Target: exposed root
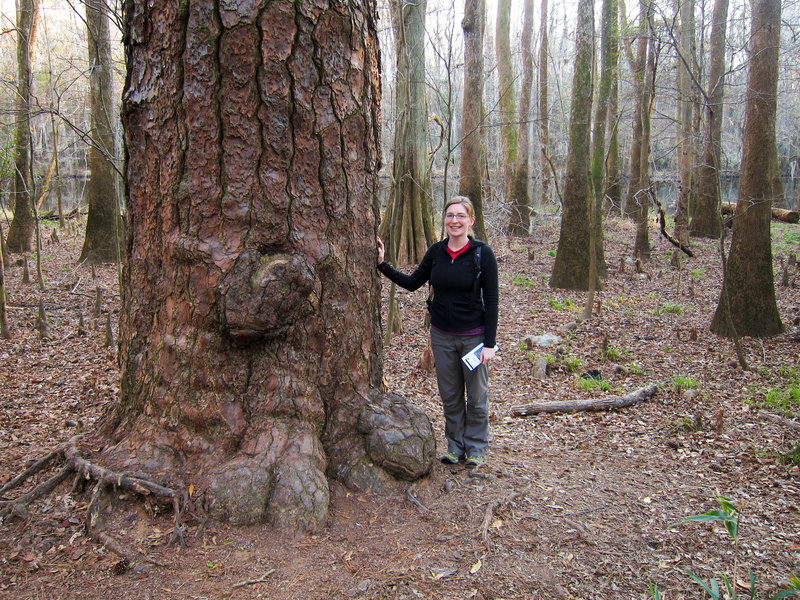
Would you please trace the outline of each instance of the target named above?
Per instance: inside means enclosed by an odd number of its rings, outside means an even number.
[[[73,475],[75,479],[73,488],[90,481],[95,482],[87,509],[85,528],[87,535],[121,557],[128,565],[138,560],[136,553],[126,548],[102,530],[101,500],[107,491],[117,489],[126,489],[143,496],[152,497],[171,503],[174,511],[174,528],[166,547],[171,546],[176,540],[185,546],[181,524],[181,494],[173,489],[159,484],[146,474],[117,472],[88,461],[81,456],[77,446],[81,436],[76,436],[47,455],[31,464],[25,471],[6,483],[0,490],[0,521],[4,521],[10,517],[25,514],[29,505],[36,500],[50,493],[59,485]],[[32,476],[53,466],[58,462],[62,463],[57,473],[17,498],[8,500],[2,498],[5,493],[19,487]]]

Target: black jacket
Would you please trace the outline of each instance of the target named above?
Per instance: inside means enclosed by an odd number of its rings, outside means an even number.
[[[414,272],[408,275],[396,270],[387,262],[381,263],[377,268],[392,281],[410,291],[414,291],[428,281],[433,287],[432,299],[429,304],[432,325],[443,331],[456,333],[484,327],[484,344],[488,347],[495,347],[498,317],[498,271],[496,259],[490,246],[482,241],[470,237],[469,248],[453,260],[447,252],[448,238],[433,244],[428,250]],[[479,271],[475,255],[477,246],[481,247],[481,262]]]

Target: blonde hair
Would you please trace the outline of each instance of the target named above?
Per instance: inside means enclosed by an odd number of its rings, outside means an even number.
[[[455,204],[461,204],[465,208],[470,219],[474,221],[475,215],[474,205],[468,197],[464,196],[454,196],[445,204],[442,215],[443,222],[448,209]],[[468,228],[468,235],[474,236],[475,235],[471,224]]]

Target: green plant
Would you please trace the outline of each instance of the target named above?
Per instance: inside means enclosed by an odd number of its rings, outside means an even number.
[[[630,357],[633,353],[629,350],[627,350],[616,347],[608,347],[605,351],[601,351],[601,360],[617,361],[624,357]]]
[[[686,416],[677,418],[675,425],[676,429],[680,431],[690,431],[695,432],[699,431],[701,424],[698,424],[697,420]]]
[[[631,363],[628,367],[628,371],[633,375],[644,375],[644,370],[642,366],[637,363]]]
[[[527,277],[521,274],[516,274],[511,277],[510,281],[511,281],[512,285],[521,286],[527,288],[535,285],[534,281]]]
[[[583,361],[579,358],[573,355],[569,355],[564,358],[562,362],[569,372],[575,372],[581,370],[583,365]]]
[[[721,508],[683,519],[682,522],[720,522],[724,525],[729,537],[734,542],[734,561],[732,575],[722,574],[721,579],[724,590],[720,586],[720,580],[712,577],[706,582],[690,570],[686,571],[687,575],[694,581],[714,600],[737,600],[741,598],[736,588],[737,584],[739,528],[741,513],[740,509],[733,504],[732,500],[720,494],[717,499]],[[770,600],[778,600],[792,596],[800,596],[800,579],[791,574],[788,581],[780,582],[788,588],[771,597]],[[752,569],[748,569],[749,585],[746,597],[755,600],[756,596],[756,579]],[[651,581],[650,588],[652,595],[655,590]],[[660,597],[654,594],[653,598]],[[655,593],[658,594],[656,586]]]
[[[676,393],[680,393],[688,389],[696,389],[699,385],[697,380],[683,375],[675,375],[672,379],[672,385],[673,389]]]
[[[547,255],[551,257],[555,257],[557,253],[555,250],[549,250],[547,253]]]
[[[578,386],[584,390],[584,391],[588,391],[592,389],[599,389],[602,391],[607,391],[610,389],[610,385],[606,381],[602,379],[598,379],[590,377],[580,377],[577,381]]]
[[[706,276],[705,269],[703,268],[696,268],[698,269],[693,269],[690,271],[692,276],[696,279],[704,279]]]
[[[549,305],[556,310],[566,310],[577,311],[581,310],[571,299],[567,298],[561,300],[552,298],[548,300]]]

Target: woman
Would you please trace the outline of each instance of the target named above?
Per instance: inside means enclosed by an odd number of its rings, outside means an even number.
[[[495,357],[498,314],[498,272],[496,259],[489,245],[470,236],[475,219],[473,204],[467,197],[455,196],[445,206],[444,215],[447,238],[431,246],[414,272],[409,275],[400,272],[384,261],[385,251],[382,241],[378,239],[378,269],[393,282],[412,292],[428,281],[432,287],[428,304],[431,320],[430,338],[434,357],[438,387],[443,405],[447,451],[440,459],[445,464],[456,464],[463,460],[468,468],[482,465],[488,442],[488,363]],[[480,363],[472,371],[461,358],[481,344]]]

